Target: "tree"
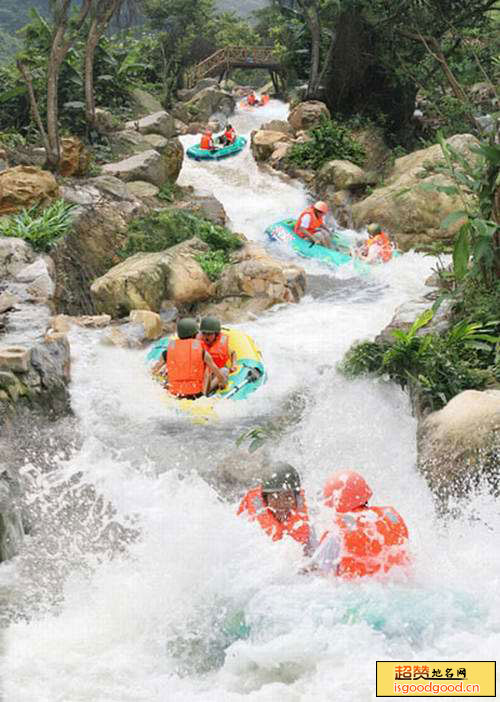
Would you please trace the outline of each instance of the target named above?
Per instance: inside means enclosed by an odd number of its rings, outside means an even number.
[[[58,83],[60,70],[65,57],[77,39],[79,35],[91,8],[92,0],[83,0],[79,9],[74,17],[69,16],[72,8],[71,0],[54,0],[53,9],[53,28],[47,74],[47,99],[46,128],[43,122],[33,87],[33,80],[26,60],[20,57],[17,62],[18,68],[26,83],[28,89],[33,116],[42,137],[46,152],[46,162],[49,169],[57,170],[60,159],[60,149],[58,119]]]
[[[89,127],[95,127],[96,118],[95,114],[94,71],[94,65],[95,51],[99,40],[106,30],[112,18],[119,10],[123,4],[124,0],[94,0],[91,10],[91,19],[85,46],[84,72],[85,80],[85,110],[86,120]]]

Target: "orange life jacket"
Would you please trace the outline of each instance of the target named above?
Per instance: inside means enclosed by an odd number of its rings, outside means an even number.
[[[203,134],[201,138],[200,147],[202,149],[204,149],[209,150],[213,148],[213,143],[212,136],[207,134]]]
[[[373,245],[376,245],[380,247],[379,257],[385,262],[391,259],[392,255],[392,246],[390,240],[388,236],[385,232],[380,232],[380,233],[371,238],[367,240],[366,245],[368,248]]]
[[[336,575],[348,579],[372,575],[380,571],[386,572],[395,566],[407,565],[409,561],[405,547],[408,539],[408,532],[405,522],[396,510],[391,507],[367,507],[352,512],[336,513],[335,518],[336,525],[340,532],[342,541],[341,548],[341,559],[337,567]],[[321,538],[322,543],[330,532],[326,532]]]
[[[256,99],[255,95],[251,94],[247,96],[247,101],[249,105],[255,105],[256,101]]]
[[[322,214],[318,216],[315,211],[312,205],[302,212],[294,226],[294,231],[299,237],[303,238],[307,238],[313,234],[322,226],[323,226],[324,218]],[[303,218],[306,215],[310,215],[311,219],[310,223],[308,227],[303,227],[301,223]],[[308,236],[305,236],[300,230],[304,229],[307,233],[308,231]]]
[[[204,350],[210,354],[217,367],[221,368],[226,366],[230,358],[227,335],[223,334],[218,334],[213,344],[209,345],[205,342],[200,334],[199,336]]]
[[[203,347],[199,339],[177,339],[170,342],[168,346],[167,355],[168,391],[172,394],[178,396],[196,395],[203,391],[203,383],[205,370],[204,355]]]
[[[304,495],[302,489],[297,496],[297,508],[291,511],[285,522],[280,522],[275,515],[267,506],[263,498],[261,487],[257,487],[246,494],[241,503],[238,510],[238,515],[246,512],[251,521],[257,520],[263,530],[275,541],[281,540],[285,534],[289,535],[296,541],[307,546],[311,536],[308,513]]]
[[[233,127],[230,129],[226,130],[224,135],[228,143],[232,143],[235,141],[236,137],[236,133]]]

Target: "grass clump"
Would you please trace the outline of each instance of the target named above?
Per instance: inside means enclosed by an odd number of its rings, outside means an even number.
[[[352,137],[350,130],[344,125],[336,121],[323,118],[320,124],[307,132],[312,139],[306,142],[293,145],[287,157],[288,162],[298,167],[318,170],[328,161],[333,159],[348,160],[359,166],[363,164],[366,157],[366,153],[364,147]]]
[[[35,250],[43,252],[49,251],[54,242],[66,234],[72,225],[72,212],[76,205],[66,203],[63,199],[59,199],[43,209],[38,205],[23,210],[19,213],[0,217],[0,236],[22,238],[31,244]]]
[[[225,227],[218,225],[198,216],[178,210],[164,210],[136,220],[130,224],[127,242],[119,254],[123,259],[139,252],[155,252],[162,251],[193,237],[197,237],[206,243],[210,249],[207,253],[200,254],[196,259],[212,281],[218,278],[224,267],[229,261],[229,254],[242,246],[242,242],[240,238]]]

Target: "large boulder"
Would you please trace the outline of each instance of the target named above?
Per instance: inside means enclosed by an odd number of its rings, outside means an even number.
[[[199,314],[216,314],[228,322],[235,322],[255,317],[276,304],[299,302],[305,291],[306,280],[304,270],[297,265],[274,259],[258,244],[248,241],[244,246],[232,256],[232,264],[224,270],[219,280],[213,284],[210,303],[198,305],[197,310]]]
[[[441,227],[442,220],[453,211],[463,210],[463,202],[459,196],[423,189],[420,185],[429,184],[449,186],[454,184],[446,175],[432,173],[432,166],[444,160],[440,145],[435,145],[397,159],[392,173],[384,186],[376,189],[368,197],[353,205],[352,211],[354,225],[357,229],[375,220],[394,235],[399,248],[406,251],[417,244],[425,244],[438,240],[451,241],[464,221],[460,219],[447,229]],[[476,158],[469,148],[478,143],[475,136],[465,134],[452,137],[446,141],[466,158],[472,160]]]
[[[264,161],[268,160],[276,149],[278,145],[290,142],[290,137],[286,134],[282,132],[278,132],[267,130],[260,130],[252,133],[251,140],[251,149],[256,161]]]
[[[141,204],[126,191],[125,195],[126,199],[121,199],[119,190],[116,200],[108,199],[110,190],[98,191],[98,201],[82,208],[73,222],[72,230],[51,249],[51,257],[54,261],[56,272],[55,307],[57,311],[72,315],[95,314],[95,309],[90,293],[90,285],[95,278],[101,276],[110,268],[121,260],[118,253],[127,240],[129,220],[132,216],[141,214]],[[90,182],[105,188],[116,189],[115,179],[101,176]],[[117,181],[119,185],[126,189],[126,185]]]
[[[181,89],[177,91],[177,96],[179,100],[184,101],[189,101],[197,94],[209,87],[214,88],[218,86],[218,79],[209,77],[200,80],[193,88],[185,89]]]
[[[213,87],[208,87],[199,92],[187,103],[187,107],[191,115],[199,120],[209,120],[214,113],[220,112],[227,116],[231,115],[234,111],[236,103],[233,96],[229,93]]]
[[[90,162],[90,154],[78,137],[67,137],[61,139],[61,159],[59,165],[59,170],[60,174],[66,177],[73,176],[82,176],[86,174],[89,168]]]
[[[156,151],[151,149],[117,162],[106,164],[102,167],[102,174],[114,176],[126,182],[140,180],[148,182],[160,187],[169,180],[168,166],[166,160]]]
[[[139,133],[144,135],[151,134],[159,134],[167,138],[173,137],[177,134],[174,117],[162,109],[161,111],[151,114],[134,121],[130,121],[125,124],[125,128],[138,131]]]
[[[456,396],[440,411],[431,413],[419,426],[417,437],[419,470],[424,474],[433,492],[442,499],[451,496],[463,496],[483,481],[489,484],[495,494],[500,493],[500,390],[489,390],[483,391],[467,390]]]
[[[137,88],[133,88],[130,92],[130,96],[132,101],[135,113],[137,117],[143,117],[143,116],[159,112],[163,110],[161,103],[158,99],[143,89]]]
[[[67,338],[62,334],[55,334],[42,341],[36,341],[33,345],[0,346],[0,426],[22,409],[28,408],[41,411],[46,418],[54,419],[70,412],[70,398],[68,387],[70,376],[70,348]]]
[[[59,187],[55,178],[52,173],[33,166],[17,166],[0,172],[0,215],[14,213],[37,204],[46,205],[59,197]]]
[[[368,171],[385,172],[391,162],[392,152],[385,141],[383,131],[380,127],[370,126],[365,128],[357,129],[352,131],[352,137],[365,149],[365,159],[363,163],[364,169]]]
[[[212,194],[193,194],[185,195],[183,199],[175,202],[175,209],[185,211],[208,220],[218,225],[223,226],[227,224],[227,216],[223,206]]]
[[[184,156],[184,149],[181,141],[177,138],[173,139],[169,139],[166,145],[161,148],[160,152],[163,158],[165,164],[167,181],[174,184],[179,175],[182,168]]]
[[[322,192],[331,188],[335,190],[355,190],[363,187],[369,184],[373,184],[375,180],[373,174],[368,173],[350,161],[346,160],[331,160],[324,164],[316,176],[314,187],[318,192]]]
[[[330,120],[330,112],[327,106],[323,102],[319,101],[309,100],[298,104],[290,113],[288,117],[288,122],[294,130],[306,130],[318,125],[324,117]]]
[[[16,275],[19,271],[34,260],[35,256],[34,252],[30,245],[22,239],[15,237],[6,237],[0,236],[0,279],[4,277]]]
[[[134,129],[127,128],[109,135],[109,139],[113,156],[113,158],[120,158],[140,153],[154,148],[151,143],[147,139],[146,135],[143,135]]]
[[[168,301],[174,306],[189,305],[209,297],[211,283],[195,257],[209,250],[208,246],[200,240],[193,238],[161,252],[153,253],[139,253],[129,258],[122,263],[114,267],[92,284],[91,291],[97,311],[101,313],[107,313],[115,317],[125,316],[135,309],[159,311],[163,302]]]
[[[279,132],[283,133],[293,138],[294,134],[294,130],[288,121],[282,120],[270,120],[272,121],[262,124],[260,127],[261,130]]]

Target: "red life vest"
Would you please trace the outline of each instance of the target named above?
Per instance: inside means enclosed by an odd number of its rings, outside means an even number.
[[[212,136],[207,134],[203,134],[201,138],[200,147],[202,149],[211,150],[213,147],[213,143]]]
[[[406,544],[408,540],[408,532],[405,522],[396,510],[391,507],[367,507],[352,512],[336,513],[335,518],[336,525],[341,535],[341,559],[337,566],[336,575],[348,579],[372,575],[380,571],[388,572],[392,567],[406,565],[409,561],[406,550]],[[321,543],[329,535],[328,531],[322,536]]]
[[[236,133],[233,127],[230,129],[226,130],[224,135],[228,143],[234,143],[234,142],[236,138]]]
[[[254,94],[250,94],[249,96],[248,94],[247,100],[248,104],[253,106],[256,102],[256,98]]]
[[[224,334],[218,334],[213,344],[209,345],[205,342],[200,333],[199,337],[201,341],[203,349],[209,353],[217,367],[221,368],[226,366],[230,358],[230,355],[228,345],[228,337]]]
[[[302,489],[297,496],[297,508],[291,511],[285,522],[280,522],[275,515],[267,506],[263,498],[261,487],[257,487],[246,494],[239,507],[237,514],[239,515],[246,512],[251,521],[257,520],[263,530],[275,541],[281,540],[286,533],[296,541],[307,546],[311,536],[308,513],[304,495]]]
[[[204,355],[204,351],[201,343],[199,339],[177,339],[170,342],[168,347],[167,354],[168,391],[173,395],[180,396],[196,395],[203,391],[203,383],[205,370]]]
[[[307,238],[316,232],[323,224],[324,218],[322,214],[318,216],[315,211],[312,205],[302,212],[297,221],[294,227],[294,231],[299,237],[303,238]],[[301,223],[303,218],[306,215],[310,215],[311,219],[308,227],[303,227]],[[300,230],[304,230],[308,232],[308,236],[304,235]]]
[[[380,249],[378,256],[385,262],[391,259],[392,255],[392,246],[390,240],[388,236],[385,232],[381,232],[370,239],[366,242],[368,248],[373,245],[377,245]]]

